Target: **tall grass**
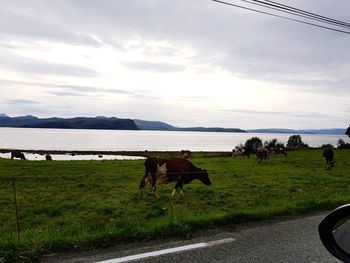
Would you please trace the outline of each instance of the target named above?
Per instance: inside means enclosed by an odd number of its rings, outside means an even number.
[[[169,236],[184,236],[197,229],[276,217],[278,216],[299,214],[333,208],[350,201],[350,150],[335,150],[336,166],[331,169],[324,163],[321,150],[306,150],[289,152],[288,157],[280,156],[271,157],[267,163],[257,164],[254,158],[248,159],[225,157],[213,157],[213,154],[195,153],[192,162],[197,166],[208,170],[213,186],[208,187],[196,181],[184,186],[185,197],[178,195],[170,196],[173,185],[159,186],[160,199],[156,199],[147,187],[143,199],[139,198],[138,185],[143,173],[143,161],[59,161],[49,162],[10,160],[0,159],[0,261],[30,262],[51,251],[65,251],[107,246],[120,242],[150,239]],[[16,234],[16,216],[14,210],[12,180],[6,179],[16,176],[16,184],[20,229],[20,239]]]

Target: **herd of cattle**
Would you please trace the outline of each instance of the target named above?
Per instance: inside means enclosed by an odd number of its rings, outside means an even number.
[[[146,160],[144,165],[145,171],[139,186],[140,190],[140,196],[142,197],[144,188],[147,183],[150,183],[154,193],[158,198],[157,189],[158,185],[166,184],[172,182],[176,182],[175,186],[172,192],[173,197],[178,188],[183,196],[183,185],[187,184],[196,179],[197,179],[206,185],[212,185],[207,172],[207,171],[197,167],[187,160],[187,159],[191,157],[191,151],[187,150],[182,150],[181,153],[182,158],[171,158],[149,157]],[[263,148],[256,151],[256,162],[260,163],[268,160],[270,155],[282,155],[287,156],[286,150],[282,148],[275,148],[269,149]],[[330,147],[323,150],[323,156],[325,159],[327,164],[333,167],[335,163],[333,150]],[[250,156],[249,152],[244,149],[232,150],[232,157],[240,156],[249,158]]]
[[[198,168],[187,159],[191,158],[192,154],[190,150],[181,150],[181,158],[171,158],[149,157],[145,160],[144,167],[144,174],[139,185],[140,195],[142,197],[144,189],[147,183],[150,183],[154,193],[158,198],[157,187],[160,185],[172,182],[176,182],[175,186],[172,192],[172,197],[179,188],[181,195],[183,195],[183,185],[191,182],[194,180],[199,180],[206,185],[212,185],[208,174],[205,169]],[[267,162],[270,155],[282,155],[287,156],[287,152],[283,148],[275,149],[267,149],[265,148],[256,150],[256,163]],[[325,148],[323,152],[323,156],[327,164],[333,167],[335,163],[333,150],[330,148]],[[250,153],[244,149],[232,150],[232,157],[236,157],[240,156],[243,158],[250,158]],[[26,160],[25,155],[19,151],[11,151],[11,159],[18,158],[22,160]],[[51,155],[47,154],[45,156],[46,160],[51,161],[52,159]]]

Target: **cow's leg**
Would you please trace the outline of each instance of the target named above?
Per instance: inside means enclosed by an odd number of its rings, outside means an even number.
[[[151,181],[151,187],[153,192],[157,191],[156,190],[156,179],[157,181],[156,174],[154,173],[149,172],[151,173],[148,174]]]
[[[157,187],[159,184],[159,178],[156,177],[156,182],[155,182],[153,190],[156,198],[159,198],[159,196],[157,192]]]
[[[155,173],[149,173],[149,178],[150,176],[152,183],[151,181],[152,186],[152,190],[156,198],[159,198],[159,196],[157,192],[157,187],[158,183],[157,176]]]
[[[143,196],[143,191],[147,183],[150,183],[152,187],[152,185],[153,185],[151,173],[149,171],[147,174],[145,170],[145,173],[141,180],[139,185],[140,193],[140,198],[144,197]]]
[[[181,196],[184,196],[183,188],[183,184],[181,184],[180,188],[180,192]]]
[[[181,183],[177,182],[172,192],[172,196],[174,196],[175,193],[178,188],[180,188],[180,193],[183,197],[184,195],[184,194],[182,190],[183,187],[183,183]]]
[[[172,192],[171,196],[174,196],[178,187],[179,187],[179,183],[177,182]]]
[[[159,185],[159,181],[156,174],[154,173],[149,173],[149,177],[151,181],[151,187],[154,194],[156,198],[159,198],[159,196],[157,192],[157,186]]]
[[[183,183],[177,182],[176,187],[177,188],[181,189],[180,190],[181,197],[182,196],[184,196],[183,189]]]

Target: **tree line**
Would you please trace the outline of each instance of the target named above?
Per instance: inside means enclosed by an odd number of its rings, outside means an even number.
[[[277,149],[292,150],[296,149],[309,148],[309,145],[303,141],[301,135],[293,135],[289,137],[289,138],[286,144],[279,142],[276,138],[269,140],[263,142],[261,138],[257,137],[253,137],[247,140],[244,144],[240,144],[235,147],[235,150],[241,150],[243,149],[251,153],[255,153],[258,149],[262,148],[273,149]],[[347,143],[342,139],[340,137],[337,143],[337,148],[346,149],[350,149],[350,143]],[[334,148],[333,144],[325,144],[320,147],[323,148]],[[347,129],[345,134],[350,137],[350,125]]]

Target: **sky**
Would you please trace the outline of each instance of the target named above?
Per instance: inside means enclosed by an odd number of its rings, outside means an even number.
[[[345,128],[349,126],[350,103],[350,35],[314,27],[225,5],[208,0],[9,0],[1,2],[0,15],[0,112],[12,116],[32,115],[40,117],[56,117],[101,116],[161,121],[180,127],[219,127],[248,129],[261,128],[289,128],[293,129],[320,128]],[[279,2],[336,19],[349,22],[350,0],[279,0]],[[238,0],[230,0],[231,3],[258,8]]]

